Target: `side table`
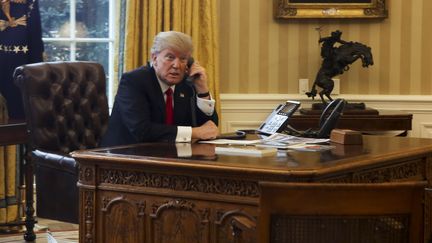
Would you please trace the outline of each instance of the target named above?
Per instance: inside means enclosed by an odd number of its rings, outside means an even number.
[[[27,149],[28,140],[28,136],[26,124],[24,121],[15,120],[11,120],[7,123],[0,123],[0,146],[15,145],[19,145],[20,161],[20,174],[18,179],[21,186],[25,185],[25,195],[26,199],[25,201],[26,205],[25,214],[25,222],[26,230],[24,234],[24,239],[27,241],[34,241],[36,237],[33,229],[34,229],[35,220],[34,215],[34,209],[33,205],[34,201],[33,196],[33,165],[29,154]],[[12,224],[5,224],[8,225],[20,225],[25,223],[18,223]]]
[[[402,135],[406,135],[408,131],[412,129],[412,114],[393,113],[387,112],[382,112],[379,114],[353,115],[353,114],[342,115],[339,120],[336,127],[342,129],[348,129],[366,132],[389,131],[401,130],[404,131]],[[289,119],[289,125],[296,129],[301,130],[305,130],[309,128],[317,129],[319,127],[319,123],[320,115],[298,115],[296,114]]]

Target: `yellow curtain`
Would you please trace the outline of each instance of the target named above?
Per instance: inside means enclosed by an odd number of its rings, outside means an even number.
[[[16,146],[0,146],[0,224],[12,222],[16,222],[19,217],[18,212],[17,189],[17,161],[16,157],[17,155]],[[6,104],[5,99],[0,95],[0,123],[6,123],[8,119]]]
[[[216,102],[216,110],[220,116],[219,81],[219,77],[218,62],[219,64],[217,6],[217,0],[128,0],[126,8],[126,17],[124,57],[124,71],[129,71],[143,65],[145,65],[150,58],[150,50],[154,37],[158,32],[172,30],[183,32],[191,36],[194,44],[194,57],[206,69],[209,81],[209,87]]]

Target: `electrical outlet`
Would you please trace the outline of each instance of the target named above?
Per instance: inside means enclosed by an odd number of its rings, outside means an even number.
[[[336,95],[340,94],[340,79],[333,79],[334,83],[334,87],[332,92],[330,93],[332,94],[336,94]]]
[[[304,93],[309,92],[309,80],[307,79],[299,79],[299,94],[306,94]]]

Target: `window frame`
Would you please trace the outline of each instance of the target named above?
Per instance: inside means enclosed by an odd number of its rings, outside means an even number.
[[[64,61],[76,61],[76,43],[108,43],[108,67],[106,79],[107,81],[107,92],[109,107],[111,107],[114,99],[113,90],[115,80],[114,79],[114,59],[115,37],[115,0],[108,0],[109,9],[108,10],[108,38],[82,38],[76,37],[75,33],[76,27],[76,0],[68,0],[70,4],[70,8],[69,9],[70,13],[69,18],[70,26],[69,30],[70,32],[67,38],[63,37],[59,38],[53,37],[43,37],[42,39],[44,43],[48,43],[67,42],[69,45],[69,60]]]

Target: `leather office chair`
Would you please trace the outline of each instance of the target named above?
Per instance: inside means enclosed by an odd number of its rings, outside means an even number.
[[[32,154],[32,160],[35,165],[36,185],[36,215],[40,217],[77,223],[79,206],[77,182],[78,178],[78,166],[74,159],[69,156],[69,152],[80,149],[87,149],[97,147],[102,136],[107,127],[109,117],[106,90],[105,74],[102,65],[91,62],[50,62],[25,65],[17,68],[14,74],[15,83],[21,90],[29,135]]]
[[[260,212],[258,222],[259,242],[285,243],[300,242],[331,242],[335,243],[368,242],[392,243],[399,242],[423,242],[423,199],[426,182],[407,182],[372,184],[331,184],[309,183],[283,183],[261,182]]]

